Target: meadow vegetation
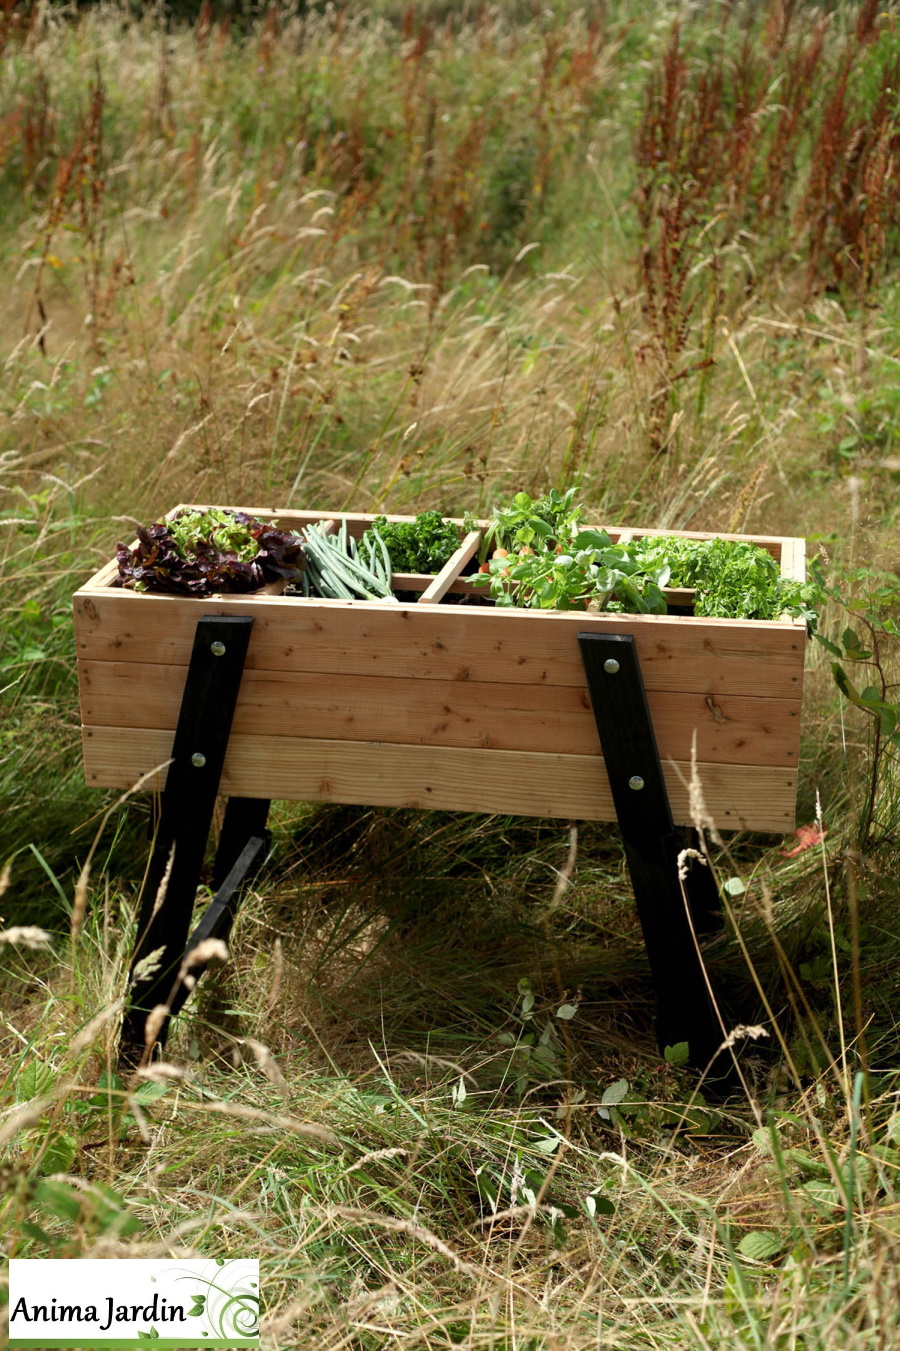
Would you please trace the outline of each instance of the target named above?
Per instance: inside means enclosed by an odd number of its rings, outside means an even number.
[[[0,6],[0,548],[4,621],[0,633],[0,1148],[0,1241],[7,1256],[203,1253],[262,1257],[266,1346],[554,1351],[566,1348],[890,1348],[900,1339],[900,1082],[896,641],[900,375],[900,16],[892,4],[572,4],[272,6],[239,26],[206,2],[191,23],[114,7]],[[483,514],[514,491],[574,486],[603,524],[805,535],[832,591],[820,621],[854,684],[839,691],[826,650],[810,644],[798,822],[823,825],[798,840],[739,835],[713,847],[728,923],[705,949],[728,1018],[764,1029],[742,1057],[740,1090],[721,1098],[654,1048],[648,973],[616,831],[520,819],[280,804],[273,853],[235,927],[231,954],[176,1023],[164,1063],[125,1083],[115,1077],[115,1039],[150,820],[149,803],[87,793],[81,777],[70,594],[133,530],[180,502]]]

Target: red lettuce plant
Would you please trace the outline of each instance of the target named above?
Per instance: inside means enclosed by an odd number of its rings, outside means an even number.
[[[138,544],[134,551],[120,542],[117,549],[119,575],[115,585],[131,589],[203,597],[222,591],[249,592],[279,578],[295,579],[302,569],[303,550],[301,540],[247,514],[220,508],[200,510],[186,508],[167,521],[154,523],[137,531]]]

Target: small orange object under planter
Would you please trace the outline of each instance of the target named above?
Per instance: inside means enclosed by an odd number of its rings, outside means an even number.
[[[464,533],[460,522],[460,549],[435,577],[395,575],[394,590],[411,599],[398,603],[288,597],[281,582],[256,593],[193,598],[117,589],[115,560],[99,571],[74,596],[86,780],[97,788],[164,787],[190,683],[187,678],[200,620],[244,621],[250,635],[233,690],[237,697],[222,748],[221,774],[211,789],[247,806],[240,810],[260,839],[266,801],[273,798],[591,820],[619,820],[628,841],[622,804],[642,804],[633,824],[634,848],[652,796],[648,776],[630,773],[631,795],[617,793],[600,748],[604,717],[609,738],[618,735],[611,709],[625,682],[603,683],[615,659],[593,660],[613,642],[623,644],[622,668],[640,691],[626,719],[647,728],[620,753],[641,756],[655,736],[662,810],[675,826],[692,824],[689,784],[699,778],[708,819],[720,830],[790,831],[794,828],[805,637],[804,622],[699,618],[684,612],[692,593],[668,593],[669,615],[629,615],[494,608],[468,578],[477,567],[480,530]],[[237,507],[286,531],[343,516],[357,539],[372,521],[369,515]],[[749,539],[773,553],[785,578],[805,577],[805,541],[783,537],[725,535],[725,539]],[[182,956],[191,906],[181,900],[180,939],[166,940],[167,954]],[[659,926],[645,906],[641,913],[659,996],[661,984],[648,929]],[[710,1025],[692,1059],[708,1058],[719,1031]],[[668,1014],[661,1040],[682,1040]],[[242,831],[236,824],[225,860],[231,863]],[[712,534],[631,529],[708,539]],[[149,994],[166,1003],[163,977]],[[683,942],[662,924],[665,944]],[[183,881],[191,903],[198,879]],[[211,662],[210,681],[224,665]],[[623,530],[606,527],[615,541]]]

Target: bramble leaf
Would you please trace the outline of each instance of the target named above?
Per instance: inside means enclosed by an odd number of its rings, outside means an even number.
[[[815,639],[833,656],[840,658],[844,657],[843,649],[828,639],[817,630],[814,635]]]
[[[743,1257],[756,1262],[766,1262],[776,1255],[784,1248],[786,1240],[773,1231],[756,1231],[745,1234],[738,1245],[738,1251]]]
[[[601,1101],[604,1106],[615,1106],[622,1102],[626,1096],[629,1090],[629,1085],[628,1081],[624,1079],[620,1079],[608,1087],[603,1093]]]
[[[545,1137],[540,1139],[535,1142],[535,1146],[541,1153],[550,1154],[556,1151],[560,1143],[560,1137],[555,1136],[551,1137]]]
[[[849,660],[866,660],[870,658],[872,653],[863,649],[861,641],[853,629],[848,626],[843,630],[842,639],[845,657]]]

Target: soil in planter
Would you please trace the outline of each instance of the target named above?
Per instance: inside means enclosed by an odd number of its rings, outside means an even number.
[[[452,592],[446,594],[441,600],[441,604],[468,606],[476,606],[494,608],[496,604],[491,596],[482,592]]]

